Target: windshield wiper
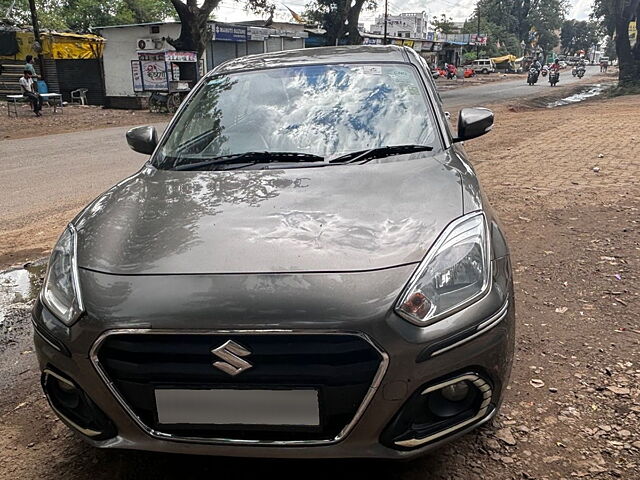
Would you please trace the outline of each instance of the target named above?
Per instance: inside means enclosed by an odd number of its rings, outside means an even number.
[[[245,163],[249,164],[282,162],[283,163],[316,162],[323,162],[325,159],[321,156],[310,154],[295,152],[273,152],[265,151],[259,152],[256,151],[252,152],[247,152],[239,154],[233,154],[215,157],[199,162],[188,163],[174,167],[174,170],[196,170],[217,165],[228,164],[240,164]]]
[[[343,164],[360,162],[365,163],[370,160],[399,154],[433,150],[432,146],[415,144],[417,145],[404,145],[386,146],[353,152],[337,157],[329,161],[330,164],[339,163],[343,163]]]

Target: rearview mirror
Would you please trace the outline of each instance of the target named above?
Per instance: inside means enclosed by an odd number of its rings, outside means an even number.
[[[152,126],[140,126],[129,130],[126,134],[126,137],[128,144],[132,150],[144,154],[152,154],[156,147],[158,142],[156,129]]]
[[[458,132],[457,136],[454,140],[454,142],[459,142],[479,137],[487,133],[492,130],[494,119],[494,114],[490,109],[475,107],[477,108],[465,108],[460,111],[458,118]]]

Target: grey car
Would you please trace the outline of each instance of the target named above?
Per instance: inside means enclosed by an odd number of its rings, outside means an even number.
[[[98,197],[67,226],[51,255],[42,292],[33,310],[34,335],[46,398],[62,421],[96,447],[229,456],[315,458],[358,457],[405,459],[420,455],[489,421],[499,409],[510,374],[514,345],[514,303],[510,259],[504,235],[461,145],[491,130],[494,114],[480,107],[461,110],[456,134],[451,132],[425,61],[410,48],[361,46],[312,49],[251,56],[224,63],[206,75],[191,92],[159,141],[152,127],[137,127],[126,134],[132,149],[151,156],[143,168]]]

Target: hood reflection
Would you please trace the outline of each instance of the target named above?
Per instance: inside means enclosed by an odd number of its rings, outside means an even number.
[[[331,272],[377,269],[420,261],[437,236],[448,223],[462,213],[462,199],[459,173],[449,166],[429,157],[400,162],[304,169],[192,172],[163,171],[148,167],[111,189],[89,206],[75,221],[79,235],[78,260],[81,267],[109,273],[134,274],[207,273]]]

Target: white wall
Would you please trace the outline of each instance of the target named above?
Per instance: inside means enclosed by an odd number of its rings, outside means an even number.
[[[137,60],[137,40],[143,38],[157,38],[168,37],[177,38],[180,33],[180,24],[159,24],[160,33],[151,34],[151,26],[136,26],[117,28],[109,28],[103,29],[99,32],[106,40],[103,57],[106,97],[134,96],[131,72],[131,60]]]

